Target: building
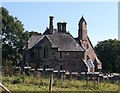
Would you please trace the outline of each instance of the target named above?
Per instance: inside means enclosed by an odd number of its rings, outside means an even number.
[[[49,28],[46,29],[42,35],[34,35],[28,40],[26,44],[23,48],[23,66],[21,67],[25,66],[26,62],[32,68],[36,69],[40,69],[44,70],[50,68],[51,68],[58,71],[63,70],[70,73],[75,72],[79,73],[80,74],[82,72],[96,72],[102,69],[102,65],[97,56],[95,52],[91,42],[87,34],[87,24],[83,16],[81,18],[78,24],[78,37],[74,38],[66,29],[67,22],[58,22],[57,25],[57,29],[54,29],[53,24],[53,16],[50,16],[50,19]]]

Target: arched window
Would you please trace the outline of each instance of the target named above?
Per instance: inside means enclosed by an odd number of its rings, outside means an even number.
[[[87,54],[87,60],[91,59],[90,58]]]
[[[89,49],[89,44],[87,44],[87,49]]]
[[[47,48],[44,48],[44,53],[43,51],[44,55],[43,53],[44,58],[48,58],[49,57],[48,50]]]

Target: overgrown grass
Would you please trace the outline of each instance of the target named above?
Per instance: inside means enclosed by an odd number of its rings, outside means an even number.
[[[106,82],[99,82],[99,85],[96,85],[98,84],[94,81],[87,82],[83,80],[73,80],[75,79],[68,80],[64,80],[64,81],[60,79],[54,79],[53,82],[54,80],[52,88],[53,91],[117,91],[119,89],[120,85],[119,83],[119,85],[117,84],[113,84]],[[26,76],[3,76],[2,81],[3,85],[4,85],[11,91],[48,91],[49,89],[49,78],[40,77]]]

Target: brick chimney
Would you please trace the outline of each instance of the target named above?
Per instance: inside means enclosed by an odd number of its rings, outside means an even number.
[[[48,18],[50,18],[49,31],[50,34],[53,34],[53,18],[55,17],[51,16]]]
[[[65,32],[66,34],[66,24],[68,23],[64,22],[62,24],[62,32]]]
[[[58,33],[61,32],[62,32],[62,23],[60,22],[57,23]]]

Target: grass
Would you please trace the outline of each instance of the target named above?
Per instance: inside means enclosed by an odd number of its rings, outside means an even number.
[[[120,87],[120,83],[119,85],[117,84],[113,84],[106,82],[100,82],[98,86],[97,83],[92,81],[91,81],[87,83],[85,82],[87,81],[81,80],[73,80],[75,79],[67,80],[63,80],[65,81],[58,79],[54,79],[53,85],[52,87],[52,91],[117,91]],[[2,81],[3,85],[4,85],[11,91],[48,91],[49,89],[49,78],[39,77],[34,78],[33,76],[3,76]]]

